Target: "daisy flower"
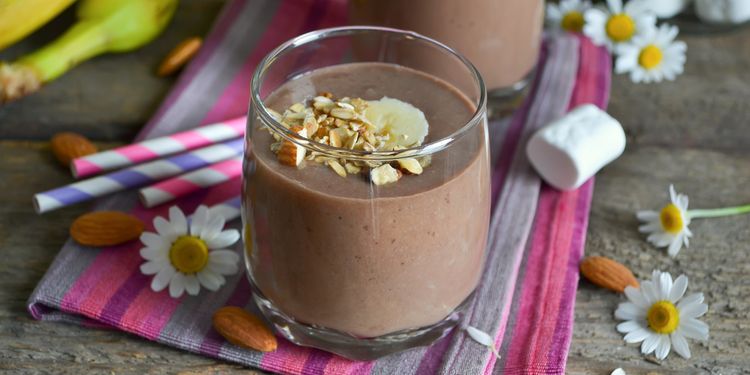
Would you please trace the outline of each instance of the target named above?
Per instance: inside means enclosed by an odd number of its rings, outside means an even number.
[[[617,55],[615,71],[619,73],[630,73],[630,77],[633,82],[639,83],[659,82],[663,79],[674,80],[676,76],[683,72],[685,63],[687,45],[683,42],[674,40],[678,33],[677,26],[663,25],[659,29],[654,29],[643,35],[635,36],[631,43],[620,45],[616,49]]]
[[[691,218],[688,214],[688,199],[687,195],[676,193],[674,186],[669,186],[670,203],[665,206],[658,212],[649,210],[636,212],[637,218],[646,223],[639,227],[639,231],[643,233],[648,233],[647,241],[658,247],[668,247],[668,254],[673,257],[677,255],[683,244],[687,247],[689,246],[689,238],[693,235],[688,227]]]
[[[174,206],[169,209],[169,220],[157,216],[153,222],[157,233],[145,232],[141,235],[141,242],[146,246],[140,250],[140,255],[147,261],[139,267],[144,275],[155,275],[150,286],[156,293],[168,287],[171,298],[179,298],[186,290],[189,295],[198,295],[201,285],[210,291],[217,291],[225,282],[225,276],[237,273],[239,257],[236,252],[227,248],[239,240],[240,234],[236,229],[224,230],[225,218],[208,210],[207,206],[199,206],[189,222],[179,207]]]
[[[645,34],[651,29],[655,27],[656,20],[656,16],[647,9],[644,5],[643,0],[632,0],[628,2],[623,6],[622,0],[607,0],[608,7],[604,8],[598,7],[592,8],[586,11],[584,15],[585,23],[583,30],[584,34],[590,38],[595,45],[605,45],[612,52],[615,46],[631,41],[634,37]]]
[[[713,209],[688,210],[688,196],[684,194],[678,194],[672,184],[669,188],[670,203],[663,207],[659,212],[650,210],[638,211],[636,217],[644,223],[639,227],[639,231],[648,234],[647,241],[658,247],[668,247],[668,254],[673,257],[678,254],[683,245],[688,248],[689,238],[693,235],[688,226],[693,218],[711,218],[750,213],[750,205]]]
[[[626,321],[617,325],[617,330],[621,333],[625,334],[624,339],[627,343],[635,343],[642,342],[641,347],[642,354],[648,354],[655,352],[656,357],[661,360],[666,358],[672,348],[680,355],[685,358],[690,358],[691,354],[686,338],[704,340],[708,339],[709,329],[705,323],[697,319],[706,313],[708,309],[707,304],[703,303],[704,297],[702,293],[696,293],[683,297],[688,285],[688,280],[685,275],[681,275],[674,281],[669,273],[656,270],[652,275],[652,279],[642,282],[639,289],[629,286],[624,291],[629,301],[620,304],[615,313],[615,318]]]
[[[559,4],[547,3],[546,15],[548,24],[554,28],[570,32],[582,32],[585,23],[584,16],[585,11],[591,8],[591,2],[588,0],[561,0]]]

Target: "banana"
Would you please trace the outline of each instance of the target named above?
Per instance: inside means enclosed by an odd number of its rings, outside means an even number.
[[[375,126],[375,132],[379,134],[390,134],[389,144],[393,146],[407,148],[421,145],[428,133],[429,127],[428,123],[423,112],[409,103],[397,99],[384,97],[378,100],[369,101],[366,109],[364,115],[367,120]]]
[[[78,21],[60,37],[51,43],[11,64],[0,64],[0,103],[22,97],[36,91],[42,84],[53,80],[80,63],[100,54],[110,52],[126,52],[137,48],[151,41],[165,28],[172,16],[177,5],[178,0],[81,0],[77,10]]]
[[[16,42],[40,27],[72,4],[76,0],[0,0],[0,50]]]

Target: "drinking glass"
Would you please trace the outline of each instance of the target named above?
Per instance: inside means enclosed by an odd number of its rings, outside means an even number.
[[[353,359],[366,360],[418,346],[427,345],[448,333],[456,324],[477,286],[484,264],[490,207],[489,163],[485,87],[479,73],[467,59],[446,45],[414,32],[378,27],[330,28],[307,33],[282,44],[262,60],[252,78],[243,177],[243,212],[245,260],[253,297],[260,310],[280,334],[296,344],[315,347]],[[335,96],[377,100],[384,96],[405,101],[422,110],[431,126],[424,144],[406,149],[366,151],[335,147],[303,137],[284,126],[275,115],[295,103],[309,101],[321,92],[345,88],[347,92],[334,92]],[[368,179],[367,169],[341,177],[325,165],[307,159],[299,168],[280,163],[270,146],[276,139],[299,146],[317,158],[370,165],[393,164],[408,157],[425,163],[422,175],[405,175],[393,184],[377,185]],[[359,72],[340,82],[336,72]],[[462,110],[445,112],[448,107],[457,103]],[[409,79],[420,85],[403,87]]]

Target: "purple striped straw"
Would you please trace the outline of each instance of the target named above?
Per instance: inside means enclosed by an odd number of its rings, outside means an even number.
[[[203,126],[190,130],[148,140],[81,157],[73,160],[70,166],[74,178],[81,178],[104,172],[129,166],[173,154],[190,150],[243,136],[245,132],[246,117],[245,116],[210,125]]]
[[[42,213],[119,191],[151,184],[165,178],[173,176],[237,156],[242,154],[244,140],[240,138],[171,157],[151,162],[81,181],[34,195],[33,200],[34,207],[37,213]]]

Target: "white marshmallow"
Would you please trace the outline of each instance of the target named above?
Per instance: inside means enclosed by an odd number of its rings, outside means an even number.
[[[673,17],[683,11],[692,0],[649,0],[642,2],[642,5],[653,12],[657,17],[662,18],[669,18]]]
[[[696,0],[695,8],[697,16],[703,21],[707,23],[730,24],[742,23],[746,21],[750,20],[750,0]]]
[[[527,155],[532,165],[547,183],[559,189],[568,190],[577,188],[603,167],[617,158],[624,152],[626,140],[624,130],[618,121],[594,105],[590,104],[584,104],[574,109],[561,118],[538,130],[527,143]]]

